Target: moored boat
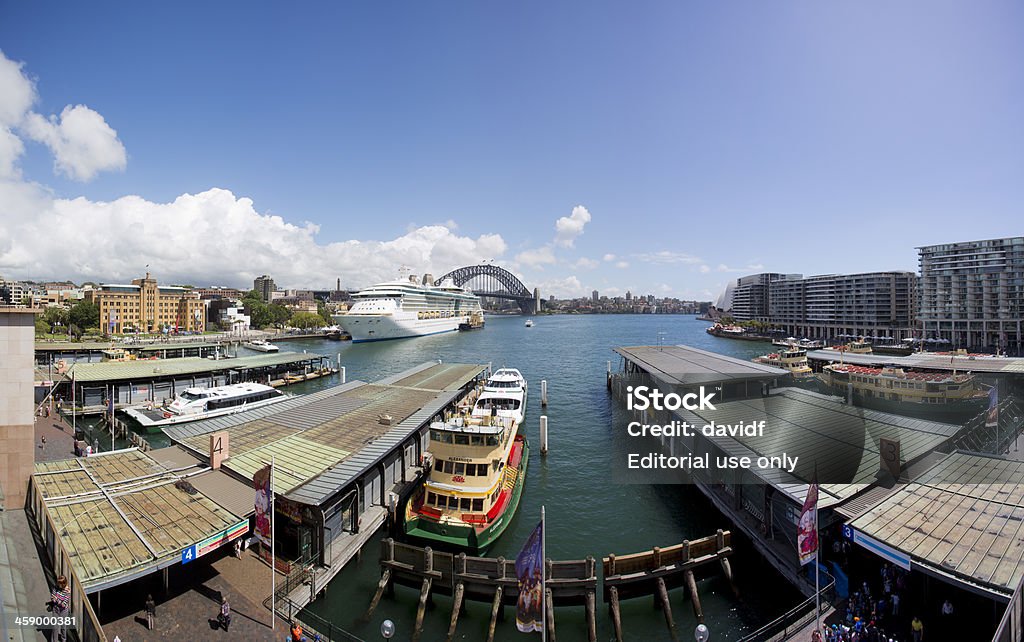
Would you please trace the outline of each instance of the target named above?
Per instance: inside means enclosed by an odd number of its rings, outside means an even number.
[[[852,386],[853,401],[856,405],[899,414],[909,414],[954,423],[971,417],[983,411],[988,404],[988,392],[979,387],[975,375],[971,374],[912,372],[893,367],[874,368],[854,365],[834,363],[823,367],[820,379],[830,392],[846,397]]]
[[[279,352],[279,347],[263,339],[253,339],[243,343],[243,346],[249,349],[262,352]]]
[[[240,383],[208,388],[188,388],[169,403],[163,406],[147,404],[127,408],[122,411],[134,419],[149,432],[156,432],[163,426],[201,420],[244,411],[273,404],[285,400],[288,396],[272,387],[257,383]]]
[[[807,355],[807,351],[794,345],[783,350],[754,358],[752,361],[763,364],[786,370],[792,374],[794,378],[804,378],[808,377],[812,374],[812,370],[808,362]]]

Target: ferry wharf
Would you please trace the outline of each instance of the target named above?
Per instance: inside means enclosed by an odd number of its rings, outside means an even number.
[[[920,352],[905,356],[900,356],[870,353],[866,354],[854,354],[832,350],[812,350],[807,352],[808,360],[816,371],[820,371],[821,366],[841,362],[853,365],[882,367],[888,366],[912,370],[920,370],[940,372],[964,372],[968,371],[978,374],[1024,377],[1024,357],[995,356],[986,354],[968,354]]]
[[[104,361],[104,354],[112,350],[122,350],[127,354],[142,359],[157,357],[161,358],[206,357],[222,354],[229,342],[221,341],[209,341],[134,343],[107,341],[94,341],[92,342],[36,342],[34,348],[36,366],[57,368],[57,364],[62,360],[68,363],[81,362],[91,363]]]
[[[115,409],[147,402],[158,404],[173,397],[188,388],[198,386],[209,387],[249,381],[263,383],[287,382],[289,377],[301,377],[310,373],[335,373],[329,357],[314,354],[296,353],[285,353],[221,359],[208,359],[195,357],[92,363],[74,363],[54,384],[52,393],[61,396],[67,413],[74,399],[75,411],[82,414],[101,413],[107,410],[107,394],[114,396]]]
[[[650,438],[647,443],[669,455],[760,456],[800,453],[801,461],[793,472],[778,469],[692,470],[684,481],[695,485],[778,572],[809,597],[814,597],[814,565],[800,566],[797,555],[796,524],[810,479],[819,475],[819,527],[827,550],[820,568],[823,608],[846,597],[864,580],[878,582],[878,569],[884,562],[908,570],[908,583],[933,611],[947,594],[977,615],[978,639],[988,639],[1008,601],[1024,575],[1024,536],[1018,527],[1024,514],[1024,487],[1018,483],[1024,471],[1002,456],[957,451],[959,443],[984,443],[984,421],[953,425],[849,406],[841,400],[794,387],[787,372],[685,346],[617,347],[621,367],[608,373],[608,387],[613,397],[623,401],[627,386],[646,385],[682,394],[701,385],[717,387],[716,410],[634,411],[634,418],[645,423],[666,424],[675,419],[699,426],[710,423],[733,424],[767,416],[774,426],[762,436],[707,436],[698,431],[692,436]],[[743,640],[786,640],[814,619],[814,599],[810,600]],[[1000,401],[1002,435],[1017,435],[1024,429],[1022,414],[1011,397]],[[849,540],[859,566],[841,566],[830,553],[833,541]],[[885,439],[900,443],[895,475],[883,460],[880,442]],[[876,569],[866,578],[864,569]]]

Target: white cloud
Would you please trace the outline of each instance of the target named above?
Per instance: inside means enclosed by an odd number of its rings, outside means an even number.
[[[699,267],[699,272],[703,274],[706,274],[711,272],[711,268],[707,265],[702,263]]]
[[[516,262],[538,269],[543,269],[544,265],[557,263],[554,255],[553,250],[550,246],[544,246],[539,248],[525,250],[516,255],[515,260]]]
[[[596,268],[600,265],[598,261],[585,257],[580,257],[572,266],[577,269],[592,269]]]
[[[658,286],[658,290],[663,294],[667,294],[672,292],[672,287],[667,284],[662,283]]]
[[[454,219],[447,219],[443,225],[452,231],[457,231],[459,227],[457,223]]]
[[[9,128],[19,125],[26,114],[36,99],[36,94],[34,84],[22,71],[23,63],[14,62],[6,57],[0,49],[0,128]]]
[[[616,259],[616,255],[611,253],[608,253],[603,256],[603,261],[608,262],[614,261]]]
[[[633,256],[640,261],[659,264],[697,264],[703,262],[700,258],[684,253],[668,251],[660,251],[658,252],[634,254]]]
[[[581,205],[574,207],[570,216],[559,218],[556,222],[556,232],[555,243],[561,246],[571,248],[574,244],[574,240],[583,233],[585,225],[591,220],[591,216],[587,209]]]
[[[24,150],[23,142],[9,130],[0,125],[0,179],[7,178],[16,178],[21,175],[17,163]]]
[[[626,261],[620,261],[615,264],[615,268],[616,267],[620,269],[624,269],[628,268],[630,264]]]
[[[29,137],[46,145],[54,153],[54,169],[77,181],[89,181],[101,170],[124,170],[127,160],[125,148],[117,136],[117,132],[108,125],[103,116],[84,105],[68,106],[58,116],[52,116],[48,119],[38,114],[30,114],[26,119],[25,130]]]
[[[548,298],[551,294],[558,298],[575,298],[589,296],[592,289],[587,289],[575,275],[559,279],[555,279],[542,282],[538,285],[542,298]]]
[[[751,264],[741,267],[731,267],[725,264],[719,264],[716,269],[720,272],[743,273],[751,274],[760,272],[764,270],[764,265],[760,264]]]

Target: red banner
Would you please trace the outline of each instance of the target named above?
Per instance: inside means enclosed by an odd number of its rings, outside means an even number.
[[[809,485],[806,498],[803,504],[798,527],[797,538],[799,561],[801,565],[817,558],[818,542],[817,508],[818,494],[818,485],[816,481]]]
[[[271,544],[271,507],[273,498],[271,484],[271,466],[268,465],[255,473],[253,477],[255,492],[255,512],[256,520],[255,535],[258,540],[268,548]]]

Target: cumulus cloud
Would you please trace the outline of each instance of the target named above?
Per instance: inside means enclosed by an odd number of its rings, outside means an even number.
[[[635,259],[645,262],[659,264],[697,264],[703,261],[699,258],[685,253],[668,251],[661,251],[657,252],[633,254]]]
[[[629,267],[630,266],[629,262],[625,261],[620,261],[615,264],[615,268],[616,267],[620,269],[625,269]]]
[[[711,272],[711,268],[707,265],[702,263],[699,267],[699,272],[703,274],[706,274]]]
[[[557,263],[553,250],[550,246],[544,246],[539,248],[525,250],[516,255],[515,260],[517,262],[536,269],[543,269],[544,265]]]
[[[587,223],[591,221],[591,216],[588,210],[582,204],[574,207],[569,217],[560,217],[556,222],[556,232],[555,243],[561,246],[570,248],[574,246],[575,239],[582,234]]]
[[[77,181],[89,181],[100,171],[125,169],[127,160],[126,151],[115,130],[108,125],[102,115],[84,105],[68,105],[59,116],[44,117],[34,113],[28,115],[24,129],[29,137],[46,145],[54,153],[54,169]]]
[[[9,130],[0,125],[0,179],[7,178],[17,178],[20,174],[17,162],[24,150],[23,142]]]
[[[606,262],[610,262],[615,260],[616,259],[616,255],[611,253],[608,253],[603,256],[603,260]]]
[[[748,274],[760,272],[765,269],[763,264],[750,264],[740,267],[731,267],[725,264],[720,264],[716,267],[719,272],[741,273],[748,273]]]
[[[7,58],[0,49],[0,127],[10,128],[18,125],[36,100],[35,84],[22,71],[23,63],[15,62]]]
[[[572,266],[577,269],[595,269],[600,265],[598,261],[585,257],[580,257]]]
[[[559,279],[554,279],[541,282],[538,286],[542,297],[546,298],[552,294],[557,298],[575,298],[589,296],[591,290],[584,286],[575,275]]]

